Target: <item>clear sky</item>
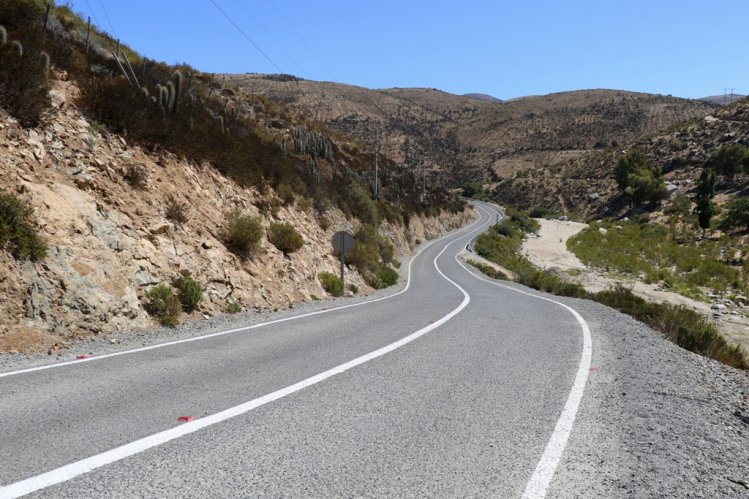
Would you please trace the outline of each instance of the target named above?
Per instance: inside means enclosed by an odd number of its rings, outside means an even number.
[[[468,0],[68,0],[75,11],[98,20],[98,25],[144,55],[170,63],[185,62],[202,71],[236,73],[289,73],[308,79],[343,82],[373,88],[406,87],[431,87],[458,94],[476,92],[507,98],[577,89],[608,88],[657,93],[693,98],[723,93],[725,87],[734,87],[736,93],[749,94],[749,66],[747,44],[749,0],[589,0],[528,0],[522,1]]]

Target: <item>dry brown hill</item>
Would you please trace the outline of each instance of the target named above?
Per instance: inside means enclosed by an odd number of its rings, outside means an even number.
[[[673,196],[690,193],[706,161],[711,154],[722,147],[735,143],[749,146],[749,100],[745,99],[726,107],[714,108],[712,113],[686,121],[665,131],[628,143],[587,154],[567,164],[559,165],[553,172],[541,167],[530,169],[512,178],[502,180],[495,186],[494,197],[507,203],[526,208],[541,206],[558,210],[593,215],[617,214],[625,208],[626,203],[617,188],[613,175],[614,167],[621,156],[635,148],[643,149],[651,161],[661,166]],[[734,180],[720,178],[716,191],[725,195],[745,191],[748,186],[746,176],[738,175]]]
[[[564,164],[598,149],[625,144],[657,133],[685,120],[706,115],[714,107],[707,103],[665,96],[610,90],[587,90],[529,97],[502,102],[483,101],[430,89],[419,88],[376,90],[341,84],[281,78],[271,75],[222,75],[219,80],[283,103],[300,113],[307,114],[337,130],[359,138],[372,145],[376,131],[381,132],[382,152],[395,162],[415,169],[424,165],[433,178],[441,175],[450,185],[457,186],[468,181],[495,181],[541,167],[554,171]]]

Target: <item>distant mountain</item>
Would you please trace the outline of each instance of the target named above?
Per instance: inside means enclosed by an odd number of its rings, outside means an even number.
[[[495,97],[487,94],[477,93],[468,93],[461,96],[477,100],[499,103],[503,101]]]
[[[698,99],[698,100],[706,102],[713,104],[722,105],[731,104],[746,97],[746,95],[736,94],[730,94],[726,95],[719,95],[709,96]]]

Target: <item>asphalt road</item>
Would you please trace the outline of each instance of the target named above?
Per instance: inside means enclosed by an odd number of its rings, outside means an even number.
[[[566,441],[565,428],[569,429],[587,372],[582,321],[561,305],[484,279],[468,271],[455,257],[477,233],[496,221],[496,213],[480,204],[478,221],[456,233],[433,243],[412,259],[409,285],[396,296],[207,339],[42,370],[0,376],[0,497],[14,497],[27,493],[48,497],[405,496],[501,496],[542,495]],[[194,417],[193,422],[178,422],[183,414]]]

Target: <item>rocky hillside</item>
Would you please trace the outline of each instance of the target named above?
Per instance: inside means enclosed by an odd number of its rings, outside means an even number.
[[[235,309],[276,309],[327,295],[317,276],[321,271],[337,272],[338,264],[329,243],[336,230],[363,231],[357,240],[347,293],[365,293],[392,280],[391,256],[408,252],[414,245],[467,222],[473,215],[442,188],[424,187],[386,158],[381,159],[376,195],[367,174],[374,160],[354,140],[264,98],[231,88],[185,65],[176,68],[141,57],[100,31],[92,32],[90,51],[86,47],[85,23],[66,6],[52,8],[45,28],[44,1],[21,0],[0,4],[0,53],[0,296],[0,351],[55,350],[69,339],[150,326],[156,322],[146,312],[150,300],[145,293],[158,283],[172,284],[179,276],[190,276],[204,288],[202,303],[188,318],[198,319]],[[269,235],[272,224],[290,224],[298,234],[291,251]],[[48,249],[30,257],[17,249],[31,232],[38,232]],[[226,235],[230,212],[254,219],[237,228],[246,245]],[[33,209],[33,216],[24,215],[23,203]]]
[[[588,154],[553,171],[543,168],[530,169],[510,179],[504,179],[495,186],[494,197],[508,203],[527,208],[539,206],[586,215],[608,215],[621,213],[626,207],[626,201],[619,192],[613,174],[615,166],[620,157],[635,148],[642,149],[653,163],[661,166],[672,198],[679,194],[690,194],[705,163],[712,153],[725,146],[733,144],[749,145],[749,101],[743,100],[725,107],[716,108],[709,114],[686,121],[663,132],[654,134],[636,141]],[[715,190],[724,196],[744,192],[749,187],[746,176],[739,175],[733,179],[720,178]]]
[[[589,90],[528,97],[504,102],[496,102],[449,94],[433,89],[401,89],[371,90],[354,86],[265,75],[219,75],[219,80],[264,96],[323,122],[332,128],[358,138],[371,148],[379,131],[382,152],[397,163],[418,169],[423,166],[431,178],[442,178],[455,187],[469,181],[487,182],[526,175],[529,170],[543,168],[554,174],[571,161],[595,151],[641,139],[688,119],[704,116],[714,107],[707,103],[664,96],[609,90]]]
[[[0,250],[0,351],[47,350],[62,346],[69,339],[149,326],[155,322],[144,310],[145,291],[159,282],[170,282],[180,274],[190,275],[205,287],[204,299],[193,319],[224,313],[230,300],[246,308],[275,309],[327,295],[316,277],[320,271],[338,272],[338,261],[331,253],[329,240],[336,230],[355,231],[360,221],[345,216],[339,209],[331,208],[325,213],[331,225],[323,230],[313,209],[300,202],[280,207],[274,215],[260,210],[278,195],[241,186],[209,166],[195,164],[165,152],[153,155],[116,134],[98,132],[73,104],[78,90],[71,82],[56,81],[52,93],[54,108],[44,126],[25,130],[7,113],[0,111],[0,188],[32,203],[42,234],[49,246],[48,256],[40,263],[14,261],[10,254]],[[245,261],[228,251],[218,235],[227,211],[235,208],[262,217],[263,226],[279,221],[293,223],[306,242],[300,250],[286,256],[264,238],[257,257]],[[381,230],[388,235],[401,255],[416,244],[468,221],[469,213],[458,216],[444,215],[438,218],[412,217],[408,230],[385,222]],[[187,206],[188,221],[178,226],[164,218],[170,195]],[[127,167],[135,164],[144,168],[148,176],[142,189],[133,188],[125,178]],[[348,276],[363,294],[370,288],[353,268]]]

